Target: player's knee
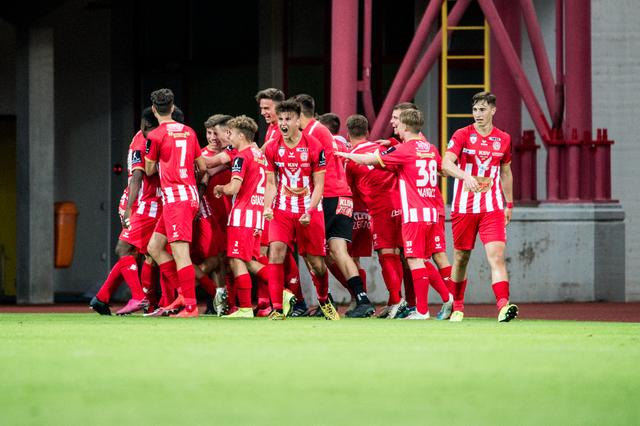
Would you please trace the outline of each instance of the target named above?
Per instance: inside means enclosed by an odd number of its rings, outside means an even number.
[[[307,259],[308,266],[313,270],[314,274],[319,275],[317,276],[322,276],[326,273],[327,269],[325,264],[321,257],[311,256]]]
[[[130,245],[120,240],[119,240],[115,248],[115,253],[119,258],[127,256],[132,255],[135,253],[135,249]]]
[[[286,253],[286,246],[283,247],[278,245],[275,245],[269,248],[269,262],[272,263],[280,264],[284,262],[285,257]]]
[[[456,250],[454,254],[455,261],[460,265],[465,265],[468,263],[470,256],[471,251],[468,251]]]

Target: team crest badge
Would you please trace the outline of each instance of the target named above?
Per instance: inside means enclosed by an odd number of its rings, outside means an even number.
[[[285,148],[282,146],[280,146],[278,150],[278,153],[280,157],[284,157],[285,153]]]
[[[477,135],[475,134],[471,134],[469,138],[469,139],[471,143],[471,144],[475,144],[477,141]]]
[[[306,162],[308,159],[308,153],[306,152],[302,152],[300,155],[301,161]]]
[[[494,141],[493,144],[493,149],[497,151],[498,149],[499,151],[501,147],[501,143],[498,141]]]

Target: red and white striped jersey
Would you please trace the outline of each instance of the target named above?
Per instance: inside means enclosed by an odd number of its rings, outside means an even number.
[[[394,169],[398,179],[398,186],[404,223],[415,222],[424,222],[433,223],[438,221],[437,200],[438,171],[441,166],[441,158],[436,148],[427,141],[419,139],[413,139],[391,148],[381,153],[377,150],[380,167]]]
[[[459,167],[473,176],[484,178],[487,189],[482,192],[469,192],[464,189],[464,182],[456,178],[454,182],[453,197],[451,211],[459,213],[481,213],[504,209],[504,203],[500,178],[500,166],[511,162],[511,140],[508,134],[494,127],[490,134],[485,136],[480,135],[472,124],[456,131],[451,138],[448,145],[448,150],[457,156]]]
[[[162,123],[148,135],[146,158],[158,162],[158,167],[162,192],[163,204],[191,200],[198,202],[198,193],[196,187],[195,160],[201,156],[201,152],[195,131],[186,125],[172,121]]]
[[[287,146],[282,138],[269,144],[265,151],[265,155],[268,163],[267,171],[276,174],[278,185],[277,194],[274,200],[274,209],[282,210],[301,214],[307,211],[311,203],[311,195],[314,189],[313,178],[314,173],[325,171],[326,163],[323,147],[319,141],[313,137],[302,134],[300,140],[296,146],[292,148]],[[320,203],[317,210],[321,210]]]
[[[252,228],[255,229],[263,229],[263,222],[264,200],[266,181],[266,159],[260,148],[250,146],[238,152],[237,156],[234,158],[231,169],[231,179],[240,179],[242,183],[239,191],[233,198],[232,208],[228,220],[228,226]]]
[[[128,202],[129,190],[128,190],[134,170],[141,170],[143,173],[141,184],[137,198],[132,205],[132,212],[143,215],[155,218],[161,213],[161,194],[159,177],[157,175],[147,176],[144,172],[144,156],[146,148],[146,140],[142,132],[138,131],[134,137],[130,145],[127,158],[128,170],[128,184],[124,191],[121,201],[120,208],[124,211]]]

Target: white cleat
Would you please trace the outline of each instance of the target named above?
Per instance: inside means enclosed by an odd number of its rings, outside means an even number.
[[[388,312],[387,319],[395,319],[399,311],[400,311],[406,308],[407,304],[405,300],[401,299],[399,303],[392,305],[391,304],[388,308]]]
[[[428,320],[430,317],[429,312],[425,313],[427,314],[422,314],[415,310],[405,318],[403,319],[410,320]]]
[[[449,300],[442,305],[441,309],[436,316],[437,321],[438,320],[445,320],[450,318],[453,310],[453,305],[454,301],[453,296],[451,293],[449,296]]]

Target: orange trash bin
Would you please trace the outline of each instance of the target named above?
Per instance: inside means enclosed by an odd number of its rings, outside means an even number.
[[[76,205],[72,202],[56,202],[54,207],[55,213],[55,268],[66,268],[71,265],[73,258],[75,242],[76,225],[78,212]]]

